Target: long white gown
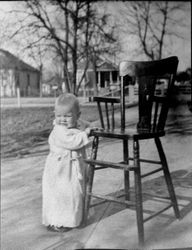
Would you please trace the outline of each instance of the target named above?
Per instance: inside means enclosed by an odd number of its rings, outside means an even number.
[[[49,225],[69,227],[76,227],[80,225],[83,215],[85,179],[85,171],[86,165],[82,159],[86,156],[85,147],[89,142],[89,140],[86,133],[77,129],[67,129],[64,127],[59,125],[55,125],[50,135],[48,140],[50,147],[50,152],[47,157],[42,180],[42,194],[43,198],[42,205],[42,223],[47,226]]]

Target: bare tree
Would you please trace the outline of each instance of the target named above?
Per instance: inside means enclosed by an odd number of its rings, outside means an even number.
[[[15,10],[15,13],[22,14],[17,26],[19,26],[12,33],[11,38],[15,38],[27,34],[27,37],[32,37],[32,40],[28,39],[28,44],[26,47],[30,49],[37,47],[40,42],[42,48],[46,48],[49,53],[52,51],[55,55],[59,57],[63,65],[63,74],[66,90],[75,94],[77,94],[83,78],[77,84],[77,67],[78,61],[82,58],[86,58],[86,62],[83,77],[84,77],[90,59],[98,47],[102,48],[102,52],[108,53],[113,50],[110,47],[104,46],[104,40],[108,45],[111,38],[111,45],[114,40],[112,32],[109,36],[109,32],[104,31],[103,24],[107,29],[106,17],[103,17],[103,21],[99,23],[98,13],[94,9],[95,2],[94,4],[89,0],[79,1],[81,0],[69,1],[68,0],[42,1],[35,0],[29,1],[28,0],[23,2],[24,9]],[[99,43],[92,43],[100,37]],[[35,35],[40,33],[40,37]]]
[[[39,69],[40,74],[39,85],[39,96],[42,97],[42,91],[43,73],[44,63],[43,65],[44,57],[45,53],[46,55],[47,49],[42,43],[41,45],[40,39],[41,41],[41,37],[38,30],[36,34],[39,39],[39,41],[38,43],[34,42],[34,43],[32,42],[30,34],[27,36],[26,37],[25,44],[27,44],[23,46],[22,51],[25,53],[27,50],[28,57],[32,59],[35,63],[36,64],[38,69]]]
[[[95,10],[87,8],[87,24],[85,34],[85,40],[84,45],[82,44],[83,51],[84,51],[86,56],[84,57],[86,58],[85,63],[86,67],[84,73],[86,73],[86,70],[89,63],[91,64],[93,68],[93,72],[94,76],[92,80],[93,80],[94,94],[96,95],[98,94],[98,90],[96,82],[96,74],[98,62],[102,59],[100,58],[109,57],[114,57],[115,54],[121,49],[120,44],[118,38],[116,34],[116,29],[117,27],[112,20],[110,15],[105,13],[99,13]],[[78,87],[79,87],[81,82],[80,82]],[[84,55],[82,52],[82,56]]]
[[[119,40],[116,34],[116,30],[117,26],[114,24],[110,18],[110,15],[106,14],[105,14],[101,17],[98,16],[98,18],[95,23],[94,35],[94,39],[92,39],[90,48],[91,50],[91,57],[95,72],[96,74],[97,61],[102,54],[102,56],[111,57],[113,56],[122,49],[120,45]],[[105,24],[112,23],[110,26]]]
[[[85,15],[83,9],[85,5],[86,1],[69,1],[65,0],[61,1],[43,1],[34,0],[23,2],[23,8],[13,10],[13,12],[18,14],[17,25],[16,29],[13,31],[9,37],[11,39],[15,39],[15,41],[20,37],[24,38],[27,45],[23,48],[30,50],[31,55],[31,50],[38,47],[39,43],[45,48],[47,49],[49,54],[58,56],[62,62],[63,66],[63,74],[66,87],[66,91],[75,93],[76,89],[76,77],[77,65],[78,45],[77,40],[79,39],[78,34],[78,30],[80,26],[81,19],[81,15]],[[71,70],[73,74],[69,74],[69,70]],[[41,33],[40,37],[36,35]],[[26,38],[32,38],[31,40]],[[62,86],[57,86],[60,88]]]
[[[127,31],[131,34],[137,36],[140,46],[140,50],[137,52],[143,52],[149,59],[153,60],[162,58],[166,52],[166,48],[170,48],[170,39],[182,38],[182,33],[180,28],[184,27],[185,24],[183,23],[182,16],[186,7],[185,3],[181,2],[161,1],[131,1],[127,2],[124,2],[124,10],[123,12],[126,22]]]

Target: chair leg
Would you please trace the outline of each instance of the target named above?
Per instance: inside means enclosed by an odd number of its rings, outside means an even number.
[[[83,220],[85,225],[87,222],[88,215],[90,204],[90,202],[92,189],[94,174],[94,172],[95,166],[90,164],[87,169],[86,176],[85,200]],[[97,153],[99,141],[98,137],[94,137],[92,145],[91,158],[91,159],[95,160],[97,156]]]
[[[144,243],[144,230],[143,211],[142,196],[142,192],[141,173],[140,169],[139,152],[139,143],[137,140],[133,142],[133,146],[134,164],[135,168],[134,172],[135,188],[135,196],[136,208],[137,222],[138,234],[139,246],[142,247],[143,247]]]
[[[125,196],[125,200],[130,200],[130,184],[129,175],[129,171],[124,170],[124,186]],[[127,164],[129,164],[129,160],[128,159],[129,155],[128,142],[127,140],[123,140],[123,161]]]
[[[180,213],[178,207],[177,201],[174,189],[171,176],[169,170],[165,154],[161,143],[160,138],[155,138],[155,142],[157,147],[160,159],[162,163],[164,174],[164,175],[166,182],[170,197],[174,210],[176,218],[180,219]]]

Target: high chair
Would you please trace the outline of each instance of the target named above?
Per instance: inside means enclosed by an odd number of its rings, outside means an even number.
[[[172,89],[174,82],[178,64],[178,58],[174,56],[160,60],[152,61],[142,61],[138,62],[122,61],[119,66],[120,84],[120,97],[94,97],[93,100],[97,102],[101,125],[101,129],[93,129],[92,132],[93,139],[91,157],[85,160],[88,164],[84,215],[86,220],[90,206],[92,196],[105,201],[122,203],[118,197],[104,196],[92,193],[92,188],[94,181],[94,171],[106,168],[112,168],[124,171],[124,193],[125,199],[123,202],[127,208],[131,207],[135,207],[136,213],[139,245],[143,247],[144,241],[144,223],[168,209],[173,207],[176,218],[180,218],[180,215],[172,181],[167,162],[160,138],[165,135],[165,125],[172,93]],[[142,184],[142,179],[148,176],[161,171],[163,172],[169,195],[168,199],[170,202],[167,206],[144,219],[143,213]],[[125,106],[125,78],[131,84],[138,83],[138,121],[136,127],[131,129],[126,125]],[[114,162],[104,159],[97,159],[97,153],[99,146],[99,142],[101,138],[111,138],[122,141],[123,149],[123,158],[121,162]],[[159,156],[159,160],[145,159],[140,158],[140,140],[154,140]],[[135,201],[130,200],[130,188],[129,173],[133,172],[134,181]],[[141,174],[141,168],[143,163],[153,164],[159,166],[144,174]],[[115,127],[115,113],[120,107],[121,121],[120,129]],[[157,87],[161,83],[165,84],[163,94],[156,94]],[[133,157],[129,157],[128,146],[128,141],[132,141]],[[157,196],[160,198],[166,198]]]

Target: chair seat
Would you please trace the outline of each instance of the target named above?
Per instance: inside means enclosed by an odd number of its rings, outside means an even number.
[[[91,136],[103,137],[107,138],[124,139],[130,139],[137,140],[148,139],[157,137],[161,137],[165,135],[165,131],[151,132],[147,130],[145,131],[139,131],[134,127],[129,127],[124,130],[118,129],[111,130],[97,129],[93,129],[91,132]]]

